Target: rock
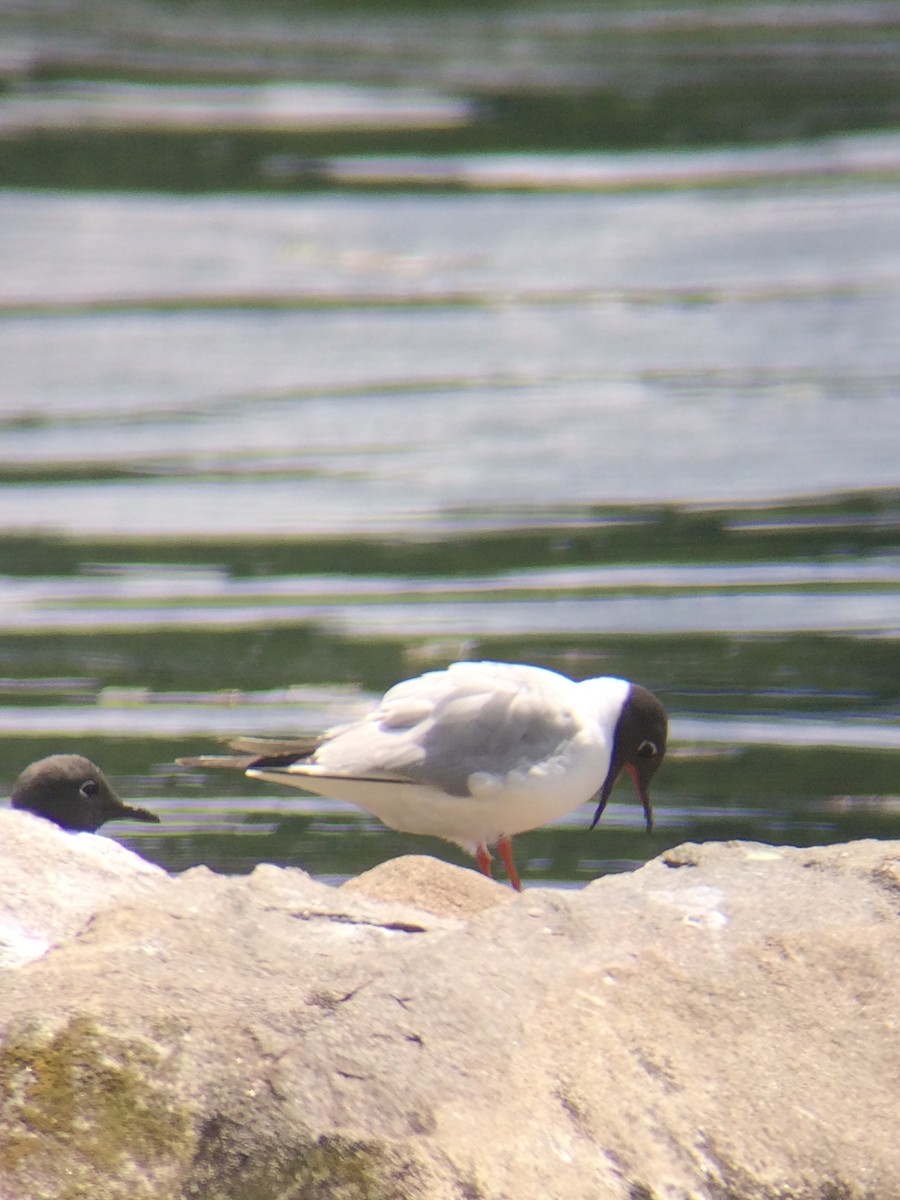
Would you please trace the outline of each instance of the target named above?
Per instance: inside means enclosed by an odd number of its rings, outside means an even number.
[[[66,941],[79,931],[96,912],[123,899],[140,897],[157,885],[169,882],[167,874],[107,837],[65,832],[47,820],[25,812],[0,808],[0,967],[21,965],[43,956],[52,945]]]
[[[135,864],[128,887],[109,888],[108,864],[45,823],[32,821],[16,843],[2,837],[3,876],[15,868],[15,845],[46,865],[40,880],[4,897],[5,915],[30,929],[32,904],[45,913],[54,880],[80,880],[91,899],[43,956],[4,970],[0,990],[0,1196],[8,1200],[401,1200],[857,1200],[896,1200],[900,1168],[896,1115],[900,1108],[900,844],[867,842],[806,851],[740,843],[679,847],[632,874],[606,877],[577,892],[534,888],[473,913],[465,899],[456,915],[440,897],[452,875],[465,895],[471,871],[396,862],[349,886],[333,889],[296,870],[262,866],[247,877],[221,877],[199,867],[173,879]]]
[[[361,892],[376,899],[406,903],[434,914],[466,918],[493,906],[511,901],[515,894],[511,889],[472,869],[462,870],[443,861],[425,855],[410,855],[386,861],[341,885],[342,889]]]

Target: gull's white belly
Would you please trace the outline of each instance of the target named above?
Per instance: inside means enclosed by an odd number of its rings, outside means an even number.
[[[423,783],[324,776],[316,764],[298,764],[288,770],[248,770],[249,776],[302,789],[361,807],[395,830],[412,834],[437,836],[472,850],[479,845],[493,845],[502,835],[511,836],[560,818],[588,801],[603,784],[609,761],[608,748],[585,739],[570,744],[566,754],[530,770],[513,771],[501,776],[479,771],[469,777],[470,795],[457,797]]]

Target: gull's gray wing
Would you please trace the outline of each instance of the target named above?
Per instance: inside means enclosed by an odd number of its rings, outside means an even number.
[[[479,772],[500,778],[514,771],[526,771],[561,755],[583,726],[577,711],[576,685],[563,677],[536,667],[489,663],[456,663],[445,671],[433,672],[394,686],[369,716],[326,737],[311,758],[320,769],[339,776],[392,778],[429,785],[456,796],[469,795],[469,777]]]

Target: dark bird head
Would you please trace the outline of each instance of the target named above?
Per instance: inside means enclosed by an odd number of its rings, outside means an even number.
[[[647,832],[653,831],[653,816],[649,785],[663,758],[666,750],[668,721],[664,707],[652,693],[638,685],[632,684],[623,706],[614,732],[613,747],[608,774],[599,794],[599,802],[591,827],[597,824],[605,808],[617,779],[624,768],[631,775],[643,807]]]
[[[56,754],[33,763],[22,772],[13,787],[11,802],[13,808],[29,811],[54,822],[65,830],[94,832],[108,820],[127,819],[158,824],[159,818],[148,810],[128,805],[121,800],[101,770],[87,758],[72,754]]]

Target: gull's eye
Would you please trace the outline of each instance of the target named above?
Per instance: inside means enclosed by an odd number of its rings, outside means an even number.
[[[656,744],[649,740],[644,740],[639,745],[637,749],[637,756],[644,758],[651,758],[657,756],[658,750]]]
[[[91,779],[86,781],[81,785],[79,790],[81,795],[85,798],[91,798],[97,795],[99,788],[97,782]]]

